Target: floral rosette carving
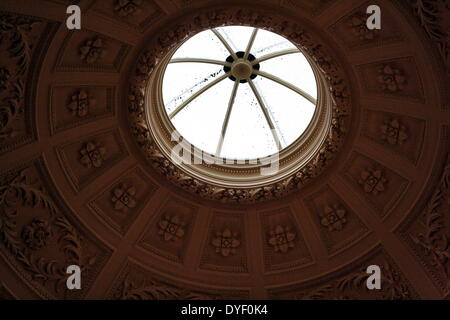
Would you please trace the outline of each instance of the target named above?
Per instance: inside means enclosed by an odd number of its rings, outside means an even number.
[[[140,8],[143,2],[143,0],[119,0],[115,1],[114,11],[121,17],[127,17],[131,16],[140,11]]]
[[[76,92],[70,97],[70,101],[67,107],[72,114],[73,115],[82,118],[88,115],[89,113],[89,108],[95,104],[95,99],[92,98],[86,90],[81,89]]]
[[[113,204],[115,210],[120,211],[125,211],[129,209],[135,208],[137,204],[135,197],[136,193],[136,189],[134,186],[130,186],[126,184],[122,184],[113,189],[113,194],[111,200]]]
[[[158,234],[166,241],[175,241],[182,238],[185,233],[185,225],[178,216],[174,215],[176,216],[171,217],[167,216],[163,217],[158,224],[159,229]]]
[[[27,246],[31,249],[34,250],[40,249],[46,246],[47,240],[52,236],[52,230],[50,224],[46,220],[35,218],[29,225],[25,226],[22,232],[22,237]]]
[[[381,127],[381,131],[382,135],[381,136],[382,140],[392,145],[402,145],[408,138],[407,130],[405,126],[400,123],[396,118],[391,120],[386,120]]]
[[[323,211],[320,215],[321,220],[320,221],[322,226],[326,227],[330,231],[338,231],[342,230],[347,221],[346,217],[347,213],[346,210],[338,205],[331,206],[326,206]]]
[[[95,63],[103,57],[105,53],[105,47],[104,42],[105,42],[102,38],[96,37],[93,38],[89,40],[88,40],[80,47],[79,52],[80,58],[84,63],[91,64]]]
[[[269,232],[269,238],[268,242],[270,246],[272,246],[275,252],[279,252],[284,253],[288,252],[289,249],[295,247],[295,243],[296,233],[289,227],[284,227],[279,225]]]
[[[220,9],[200,13],[193,17],[190,23],[176,25],[169,30],[163,31],[150,47],[139,56],[130,84],[128,99],[128,109],[131,121],[131,131],[150,164],[160,173],[176,185],[203,198],[228,203],[251,203],[280,198],[301,188],[323,172],[335,157],[343,142],[346,132],[347,123],[351,107],[350,97],[343,70],[323,45],[314,39],[297,23],[283,18],[276,19],[269,15],[257,12],[253,9]],[[296,172],[278,182],[255,188],[245,188],[237,187],[226,188],[192,177],[183,171],[161,152],[158,146],[152,137],[146,120],[145,109],[145,92],[150,76],[164,56],[175,45],[186,38],[206,29],[231,23],[235,25],[248,25],[269,30],[284,36],[294,43],[312,58],[319,71],[323,74],[327,82],[333,103],[331,123],[328,134],[320,149],[310,161]]]
[[[95,141],[91,141],[86,143],[80,151],[80,161],[82,165],[89,169],[93,167],[94,168],[100,168],[105,160],[106,149],[98,143],[94,142]]]
[[[216,235],[211,243],[215,248],[216,253],[220,254],[225,257],[229,256],[231,254],[235,254],[237,249],[240,245],[240,241],[237,233],[233,232],[229,229],[224,230],[216,233]]]

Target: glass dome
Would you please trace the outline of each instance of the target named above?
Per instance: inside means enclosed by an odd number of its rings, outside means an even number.
[[[316,108],[317,86],[313,70],[305,57],[294,44],[281,36],[265,30],[240,26],[227,26],[200,32],[183,43],[173,55],[165,70],[162,89],[164,105],[168,116],[179,133],[194,146],[206,152],[220,157],[232,159],[253,159],[265,157],[280,151],[288,146],[301,136],[311,122]]]

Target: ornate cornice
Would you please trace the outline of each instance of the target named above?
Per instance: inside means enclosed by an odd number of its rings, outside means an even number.
[[[149,45],[139,57],[131,78],[128,99],[128,109],[130,117],[132,133],[149,163],[160,173],[165,176],[176,185],[190,192],[210,200],[217,200],[229,203],[251,203],[279,198],[299,189],[321,174],[330,164],[343,144],[351,110],[351,104],[348,86],[346,82],[343,69],[338,63],[329,50],[318,38],[313,36],[295,21],[281,16],[275,16],[271,13],[259,12],[254,9],[228,8],[209,9],[190,16],[182,22],[167,28],[160,32],[158,37]],[[324,77],[332,103],[331,119],[326,137],[318,150],[308,162],[295,172],[277,182],[252,188],[219,186],[190,175],[166,156],[152,136],[147,119],[145,102],[146,98],[146,90],[152,74],[171,50],[187,38],[203,30],[227,24],[232,25],[248,25],[269,30],[284,36],[299,47],[312,61],[317,71]]]

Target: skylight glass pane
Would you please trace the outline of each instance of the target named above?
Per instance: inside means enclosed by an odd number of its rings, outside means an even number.
[[[276,152],[277,150],[272,134],[259,105],[249,85],[248,83],[240,84],[233,109],[231,114],[227,132],[225,137],[221,156],[225,156],[234,159],[252,159],[270,155]]]
[[[230,26],[228,27],[216,28],[228,42],[232,48],[236,51],[245,51],[249,40],[254,29],[247,27],[243,28],[240,26]]]
[[[306,58],[300,53],[295,54],[291,54],[278,57],[261,62],[261,70],[267,72],[295,85],[315,98],[317,98],[317,88],[314,74]]]
[[[315,106],[310,102],[290,89],[265,78],[259,77],[254,80],[263,94],[267,106],[270,111],[276,126],[279,130],[280,134],[280,139],[284,142],[283,146],[285,147],[291,144],[299,137],[299,133],[305,131],[311,120],[314,114]],[[280,103],[280,97],[283,97],[282,103]]]
[[[166,109],[169,113],[199,90],[207,85],[212,81],[224,74],[223,68],[217,65],[202,63],[174,63],[168,65],[164,76],[163,91],[163,98],[165,102]]]
[[[253,45],[251,50],[253,55],[258,58],[264,55],[284,50],[289,49],[295,49],[296,47],[289,41],[283,37],[274,33],[265,30],[259,29]]]
[[[175,53],[172,58],[183,58],[188,57],[199,58],[216,59],[224,61],[230,54],[224,46],[216,36],[211,30],[206,30],[195,35],[189,39],[183,44],[180,47]]]
[[[192,102],[175,117],[173,118],[172,122],[180,134],[192,144],[199,147],[204,151],[211,154],[215,154],[217,145],[219,140],[223,121],[228,104],[228,99],[232,89],[233,84],[230,80],[226,79],[207,91]],[[216,97],[222,97],[219,99]]]

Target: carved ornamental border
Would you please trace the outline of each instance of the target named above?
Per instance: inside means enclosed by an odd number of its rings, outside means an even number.
[[[147,160],[156,170],[170,181],[179,187],[205,199],[221,201],[227,203],[252,203],[280,198],[302,187],[319,175],[328,167],[342,146],[348,125],[351,108],[351,100],[343,69],[333,57],[330,50],[316,37],[312,36],[298,23],[293,19],[272,12],[268,13],[256,8],[228,7],[209,9],[191,14],[181,22],[162,29],[141,54],[131,76],[127,101],[131,125],[131,131]],[[225,25],[244,25],[265,29],[282,35],[303,50],[312,60],[316,69],[321,72],[326,80],[330,95],[333,102],[331,122],[327,136],[319,150],[312,159],[294,173],[277,182],[253,188],[219,186],[189,175],[165,156],[151,135],[147,121],[145,105],[146,97],[146,90],[152,73],[170,51],[183,41],[201,31]]]

